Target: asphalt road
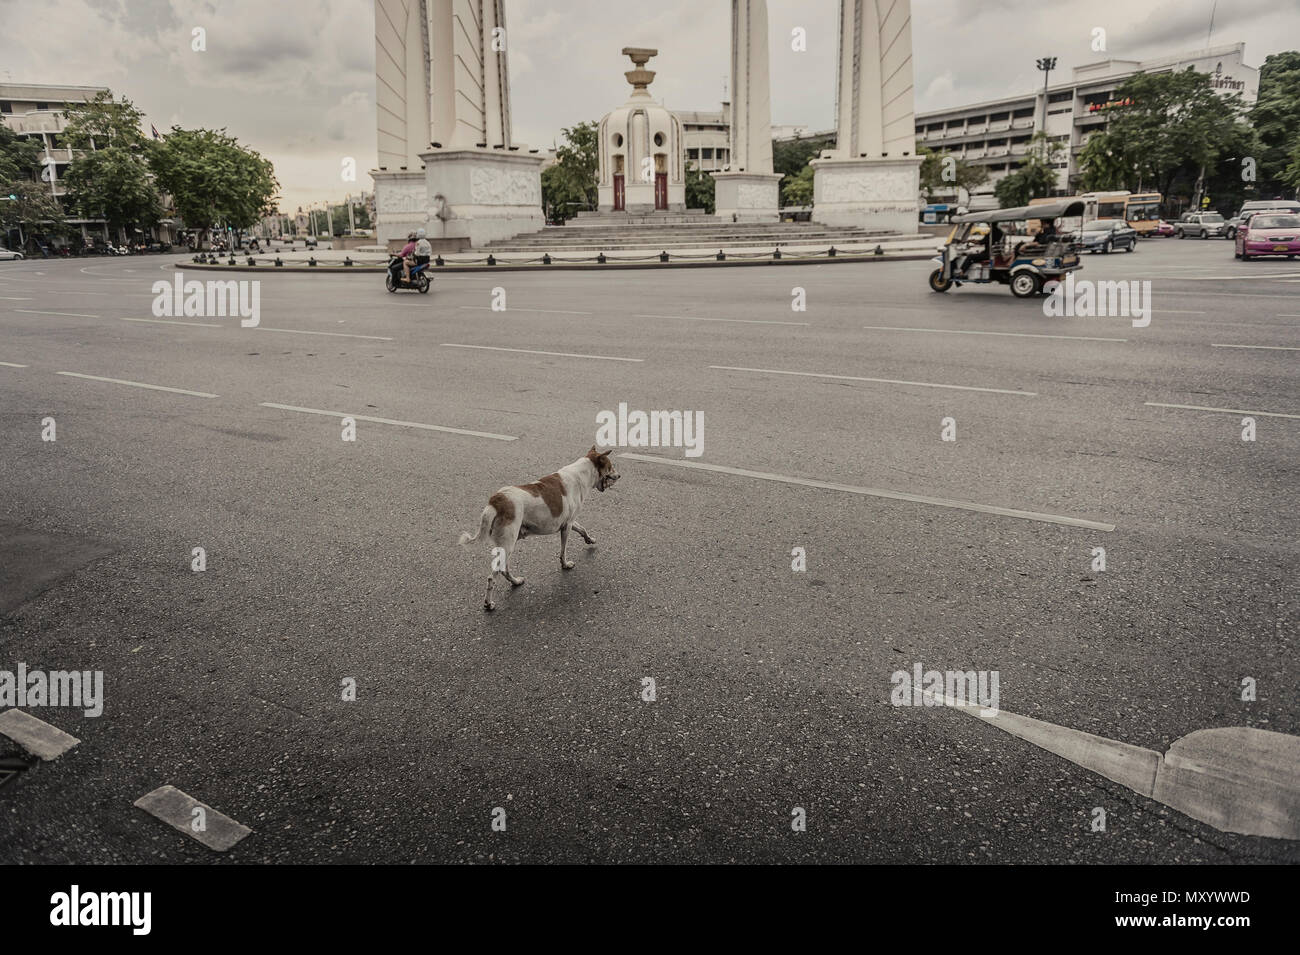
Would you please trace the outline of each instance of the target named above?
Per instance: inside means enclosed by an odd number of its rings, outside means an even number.
[[[1197,729],[1237,725],[1300,734],[1296,621],[1300,262],[1234,262],[1229,242],[1149,240],[1134,254],[1088,257],[1081,278],[1150,280],[1155,312],[1145,329],[1123,317],[1053,318],[997,285],[930,293],[924,261],[704,270],[440,275],[430,296],[384,293],[379,275],[265,276],[257,329],[227,317],[155,317],[151,287],[180,257],[0,263],[0,668],[103,670],[104,715],[48,707],[30,712],[82,741],[0,789],[0,862],[838,861],[1135,863],[1300,861],[1300,844],[1219,832],[951,708],[891,706],[891,673],[911,669],[998,671],[1001,709],[1159,751]],[[487,549],[455,545],[497,487],[534,480],[581,456],[595,442],[596,414],[627,407],[703,413],[704,455],[653,447],[616,462],[623,479],[583,511],[597,547],[570,547],[578,567],[560,569],[557,536],[525,539],[517,553],[523,588],[497,587],[497,612],[482,612]],[[138,797],[169,783],[254,830],[222,856],[132,806]],[[340,440],[343,414],[510,436],[516,441],[359,419],[355,443]],[[780,480],[678,466],[683,462],[765,473]],[[192,273],[187,278],[249,280],[250,274]],[[792,571],[792,548],[806,549],[807,571]],[[1245,412],[1256,419],[1256,440],[1241,440]],[[206,549],[206,571],[191,570],[192,548]],[[807,311],[792,311],[793,288],[806,290]],[[794,808],[806,810],[807,832],[792,831]],[[941,441],[943,418],[954,419],[957,441]],[[1106,548],[1106,571],[1092,570],[1094,547]],[[44,418],[55,418],[57,441],[42,441]],[[1257,700],[1241,701],[1245,677],[1256,680]],[[507,310],[492,311],[494,286],[505,290]]]

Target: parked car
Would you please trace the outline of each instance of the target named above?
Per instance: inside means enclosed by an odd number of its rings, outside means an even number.
[[[23,253],[2,248],[0,248],[0,261],[9,260],[21,260],[25,258]]]
[[[1156,228],[1152,232],[1152,237],[1173,237],[1175,234],[1175,229],[1173,224],[1162,219],[1158,220]]]
[[[1234,238],[1244,219],[1254,212],[1271,210],[1281,212],[1300,213],[1300,202],[1280,199],[1273,199],[1269,200],[1253,200],[1244,203],[1236,215],[1227,221],[1225,229],[1225,236],[1230,239]]]
[[[1300,213],[1295,214],[1260,211],[1249,216],[1238,229],[1235,241],[1235,258],[1247,260],[1260,256],[1283,255],[1293,259],[1300,255]]]
[[[1085,221],[1079,234],[1079,239],[1085,251],[1108,253],[1121,248],[1131,253],[1136,247],[1139,234],[1122,219],[1100,219]]]
[[[1211,236],[1217,237],[1223,235],[1226,225],[1223,216],[1217,212],[1196,212],[1185,214],[1175,225],[1175,236],[1180,239],[1193,236],[1205,239]]]

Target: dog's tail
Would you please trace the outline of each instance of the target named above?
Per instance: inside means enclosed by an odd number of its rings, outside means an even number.
[[[472,535],[468,532],[462,532],[459,538],[459,545],[463,546],[482,537],[487,537],[497,513],[496,508],[489,503],[483,510],[479,529],[477,533]]]

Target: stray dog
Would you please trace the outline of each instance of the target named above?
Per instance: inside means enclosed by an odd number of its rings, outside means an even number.
[[[486,611],[495,610],[492,593],[495,575],[499,572],[515,587],[522,585],[525,578],[514,576],[509,567],[510,556],[518,540],[530,534],[561,534],[560,563],[565,570],[576,566],[566,555],[569,529],[573,530],[590,546],[596,542],[575,520],[591,488],[603,492],[620,478],[609,458],[610,452],[599,452],[594,445],[585,456],[553,473],[529,484],[503,487],[490,497],[482,512],[480,526],[477,534],[461,533],[458,543],[462,546],[485,536],[494,546],[484,605]],[[505,556],[498,565],[498,554]]]

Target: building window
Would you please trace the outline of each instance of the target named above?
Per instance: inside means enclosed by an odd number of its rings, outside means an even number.
[[[714,158],[714,149],[710,147],[706,147],[702,149],[702,159],[711,160]]]
[[[1064,91],[1066,92],[1055,93],[1050,95],[1048,100],[1049,104],[1053,104],[1072,101],[1074,97],[1073,91]]]
[[[665,142],[665,138],[662,132],[655,133],[653,138],[655,146],[659,147],[663,146]]]
[[[3,113],[7,114],[12,113],[12,103],[8,101],[0,101],[0,113]]]
[[[48,103],[36,103],[36,110],[41,111],[48,111],[49,107]]]

